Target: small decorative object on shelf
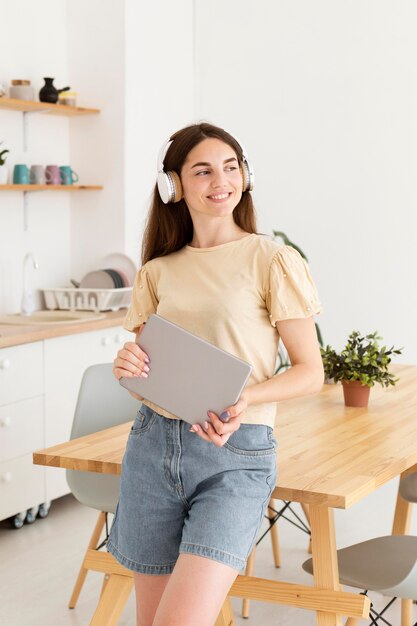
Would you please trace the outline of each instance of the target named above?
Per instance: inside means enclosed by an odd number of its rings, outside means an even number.
[[[60,92],[58,99],[58,104],[66,105],[75,107],[76,105],[77,92],[73,91],[65,91],[61,93]]]
[[[8,176],[8,168],[6,164],[7,156],[6,156],[9,151],[10,150],[4,149],[0,151],[0,184],[7,184]],[[3,142],[0,142],[0,146],[1,144]]]
[[[70,90],[70,87],[68,86],[61,89],[57,89],[53,84],[54,78],[44,77],[45,85],[41,89],[39,93],[39,98],[41,102],[57,103],[58,99],[60,93]]]
[[[376,331],[364,336],[360,332],[355,330],[349,335],[346,345],[339,354],[329,345],[320,349],[323,362],[325,376],[327,381],[342,382],[346,406],[364,407],[368,406],[370,388],[378,383],[385,387],[396,384],[398,380],[387,368],[391,362],[391,354],[402,354],[402,349],[397,349],[393,346],[389,349],[385,346],[380,346],[381,338]]]
[[[30,80],[18,80],[16,79],[11,81],[12,85],[9,90],[9,94],[10,98],[12,98],[27,101],[34,101],[34,93],[33,88]]]

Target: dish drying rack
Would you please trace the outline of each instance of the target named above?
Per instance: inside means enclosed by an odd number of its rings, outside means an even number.
[[[98,312],[105,311],[116,311],[122,308],[126,308],[130,305],[133,288],[131,287],[109,289],[91,288],[81,288],[66,287],[62,288],[43,289],[46,307],[51,310],[55,309],[70,310],[82,310]]]

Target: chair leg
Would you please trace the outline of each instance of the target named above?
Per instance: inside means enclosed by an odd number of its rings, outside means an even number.
[[[252,551],[248,558],[245,573],[246,576],[250,576],[253,575],[254,566],[255,562],[255,557],[256,547],[255,545]],[[242,618],[249,618],[250,599],[244,598],[242,602]]]
[[[84,559],[79,572],[76,581],[69,603],[69,608],[75,608],[78,598],[86,578],[87,573],[88,569],[84,567]],[[92,534],[88,545],[87,550],[94,549],[97,547],[105,522],[106,516],[105,512],[100,512],[94,529]]]
[[[279,541],[278,532],[278,524],[277,522],[271,526],[270,533],[272,545],[273,554],[275,567],[278,568],[281,566],[280,553]],[[275,508],[275,502],[271,497],[270,504],[271,507]],[[267,515],[271,520],[273,516],[270,516],[267,510]]]
[[[402,599],[401,602],[401,626],[412,626],[412,600],[406,599]]]

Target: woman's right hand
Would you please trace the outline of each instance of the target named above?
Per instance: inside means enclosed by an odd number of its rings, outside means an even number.
[[[129,377],[140,376],[144,378],[148,377],[149,370],[150,372],[148,355],[134,342],[126,342],[122,348],[118,351],[117,356],[114,361],[113,373],[118,381],[121,377]],[[132,392],[128,392],[135,398],[142,400],[142,397]]]
[[[122,348],[118,351],[116,359],[114,361],[113,373],[118,380],[122,377],[126,377],[141,376],[147,379],[150,369],[148,365],[149,359],[146,353],[134,342],[126,342]]]

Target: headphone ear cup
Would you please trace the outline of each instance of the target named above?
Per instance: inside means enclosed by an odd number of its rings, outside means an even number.
[[[158,173],[157,181],[157,185],[160,197],[165,204],[173,202],[179,202],[182,197],[182,187],[180,179],[177,173],[173,171],[165,172],[162,171]]]
[[[181,181],[179,175],[174,171],[169,171],[166,175],[170,178],[173,191],[171,202],[176,203],[180,201],[183,197],[183,193]]]
[[[247,191],[251,191],[253,188],[254,180],[254,176],[253,171],[249,162],[244,158],[240,166],[240,170],[242,175],[242,190],[243,192]]]
[[[248,166],[246,161],[245,160],[240,164],[240,169],[242,177],[242,191],[244,192],[249,190],[250,188],[250,175]]]

